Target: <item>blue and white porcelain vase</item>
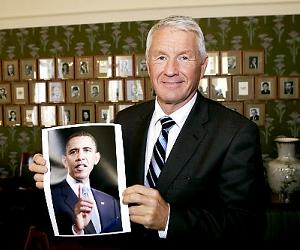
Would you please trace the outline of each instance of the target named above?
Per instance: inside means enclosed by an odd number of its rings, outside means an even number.
[[[269,185],[277,201],[287,203],[291,202],[290,198],[293,193],[300,191],[300,160],[296,158],[296,143],[300,141],[298,138],[286,137],[279,137],[274,140],[276,143],[278,154],[277,158],[272,160],[268,163],[267,170],[267,177]]]

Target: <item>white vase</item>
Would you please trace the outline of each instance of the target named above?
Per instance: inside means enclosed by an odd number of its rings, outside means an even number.
[[[295,156],[295,148],[296,144],[300,140],[297,138],[279,137],[274,140],[276,143],[278,153],[278,157],[272,160],[268,163],[267,172],[267,177],[269,185],[273,193],[273,198],[275,195],[275,199],[280,202],[289,203],[291,195],[300,190],[300,161]]]

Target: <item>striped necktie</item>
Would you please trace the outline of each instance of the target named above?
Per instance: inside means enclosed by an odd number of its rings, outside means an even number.
[[[166,151],[168,140],[168,135],[169,131],[175,123],[173,119],[171,118],[166,116],[160,119],[160,120],[162,127],[161,133],[160,134],[154,146],[153,153],[153,154],[150,161],[149,168],[147,175],[147,179],[148,185],[149,187],[154,188],[157,182],[157,180],[164,165],[166,160]]]

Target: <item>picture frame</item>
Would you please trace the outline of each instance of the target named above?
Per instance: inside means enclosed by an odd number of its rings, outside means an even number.
[[[198,86],[198,89],[203,96],[209,98],[210,95],[208,94],[210,94],[209,89],[209,77],[202,77],[204,78],[200,79]]]
[[[101,104],[96,104],[96,122],[103,123],[110,123],[114,122],[115,116],[115,107],[113,104],[109,105]]]
[[[108,56],[100,55],[98,56],[94,56],[94,78],[106,78],[113,77],[113,56]]]
[[[254,98],[254,76],[249,75],[245,75],[245,76],[240,75],[238,76],[233,76],[232,79],[233,97],[233,101],[249,100],[253,100]]]
[[[151,100],[156,98],[156,94],[153,88],[151,81],[149,77],[144,78],[145,80],[145,92],[146,100]]]
[[[205,71],[204,76],[215,75],[219,75],[220,73],[220,69],[219,65],[220,55],[219,51],[209,51],[207,52],[208,60],[207,66]]]
[[[66,97],[67,103],[83,103],[85,100],[85,93],[84,84],[84,80],[66,80]]]
[[[117,103],[116,106],[116,114],[120,111],[132,106],[136,104],[132,102],[128,103],[124,103],[124,102],[122,103]]]
[[[29,126],[27,127],[38,126],[39,124],[38,107],[38,105],[23,105],[21,106],[22,124],[24,126]]]
[[[210,87],[209,85],[210,93],[210,98],[214,100],[221,101],[230,101],[232,100],[231,87],[231,77],[229,76],[213,76],[211,77],[210,78]]]
[[[5,105],[4,108],[4,118],[5,126],[17,126],[21,125],[21,112],[20,105]]]
[[[56,78],[59,79],[65,80],[66,79],[74,79],[74,67],[75,69],[74,57],[57,57],[56,60]]]
[[[125,101],[137,102],[145,100],[145,83],[143,78],[128,78],[126,79],[125,80]]]
[[[28,104],[29,102],[29,96],[28,92],[29,92],[28,82],[15,82],[11,85],[12,93],[12,103],[15,104]]]
[[[115,72],[114,76],[117,77],[132,77],[134,76],[133,61],[133,56],[131,55],[116,55],[115,58]]]
[[[57,104],[58,121],[58,125],[60,126],[71,125],[76,123],[76,111],[75,104],[59,104],[58,106]]]
[[[245,50],[247,51],[243,51],[242,56],[243,54],[243,73],[244,75],[249,74],[263,74],[264,72],[264,50],[259,50],[249,51]]]
[[[124,83],[123,79],[107,79],[105,82],[105,93],[106,91],[105,100],[108,102],[115,102],[124,101]]]
[[[95,105],[93,104],[77,104],[76,108],[77,112],[77,122],[80,123],[94,123],[95,121]]]
[[[20,59],[20,79],[21,81],[30,80],[36,80],[37,78],[37,60],[33,58],[28,58],[26,59]]]
[[[17,59],[14,59],[10,60],[3,60],[2,63],[2,68],[3,80],[6,81],[18,81],[19,79],[19,62]]]
[[[0,104],[0,126],[1,128],[4,124],[3,115],[3,105]]]
[[[47,99],[47,97],[46,92],[47,94],[46,85],[46,81],[32,81],[34,82],[29,82],[29,100],[31,104],[37,104],[46,103]]]
[[[45,127],[50,127],[57,126],[56,112],[57,108],[55,104],[40,104],[39,106],[40,122],[40,126]]]
[[[223,102],[221,102],[221,104],[228,108],[241,114],[242,115],[244,115],[244,102],[242,101],[228,101],[230,102],[225,101]]]
[[[259,126],[264,126],[265,124],[265,103],[259,103],[255,102],[255,103],[250,102],[250,103],[245,102],[244,105],[244,116],[245,116],[250,120],[251,120],[257,124]]]
[[[78,56],[76,57],[75,58],[75,79],[86,79],[93,78],[93,69],[94,71],[93,62],[93,56]]]
[[[135,74],[136,77],[148,77],[148,71],[147,67],[146,58],[145,54],[135,54],[134,56]]]
[[[7,83],[3,82],[0,82],[0,104],[10,104],[11,102],[11,84],[6,82]]]
[[[65,101],[65,81],[61,80],[56,80],[54,81],[49,81],[47,82],[47,86],[48,92],[47,90],[48,96],[48,102],[51,103],[64,103]]]
[[[221,74],[224,75],[238,75],[242,74],[242,51],[240,50],[232,50],[228,51],[221,51]]]
[[[85,96],[86,102],[104,102],[104,94],[105,90],[104,85],[104,79],[94,79],[92,80],[85,80]]]
[[[276,98],[277,94],[277,77],[275,76],[255,76],[255,99],[262,100],[272,100]]]
[[[285,76],[281,76],[278,80],[279,90],[279,98],[282,99],[298,99],[299,97],[299,77],[294,77],[290,76],[286,77]]]
[[[38,79],[41,80],[50,80],[55,78],[55,59],[53,58],[39,58],[38,61]]]

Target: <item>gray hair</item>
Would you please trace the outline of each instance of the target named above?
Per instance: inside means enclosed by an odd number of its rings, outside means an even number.
[[[149,58],[149,52],[152,42],[153,33],[158,30],[165,27],[170,27],[178,30],[194,32],[196,36],[198,47],[201,62],[204,62],[206,55],[204,36],[201,29],[197,23],[191,17],[185,16],[170,16],[166,18],[161,20],[152,27],[149,32],[147,37],[146,46],[146,55],[147,61]]]

